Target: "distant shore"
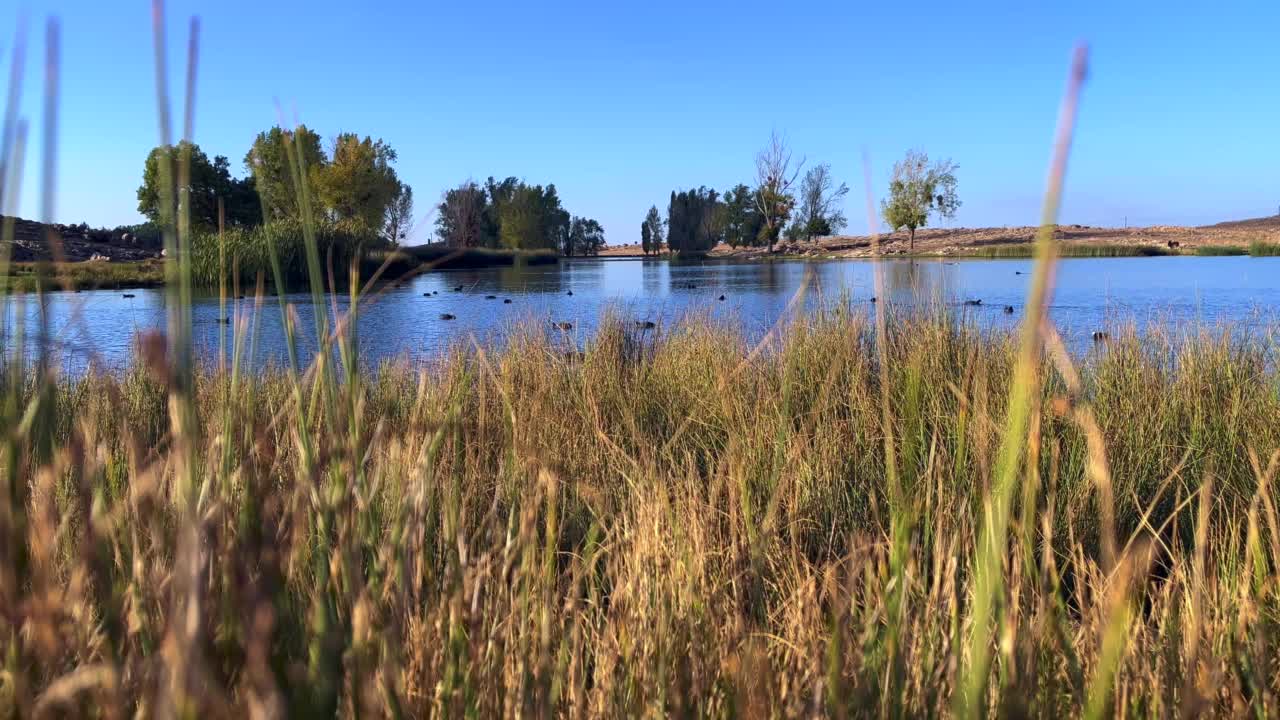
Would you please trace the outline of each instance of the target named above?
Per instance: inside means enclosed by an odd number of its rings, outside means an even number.
[[[1055,233],[1063,255],[1079,257],[1129,257],[1183,255],[1274,255],[1280,244],[1280,216],[1199,226],[1156,226],[1125,228],[1108,228],[1079,225],[1059,225]],[[906,231],[879,235],[880,254],[884,256],[1006,258],[1031,257],[1038,228],[1031,226],[998,228],[928,228],[917,230],[913,249]],[[771,253],[764,247],[732,247],[721,243],[707,254],[708,258],[748,260],[866,258],[877,254],[871,236],[841,235],[821,238],[808,242],[779,242]],[[644,257],[639,244],[608,247],[599,254],[605,257]],[[650,257],[668,257],[664,254]]]

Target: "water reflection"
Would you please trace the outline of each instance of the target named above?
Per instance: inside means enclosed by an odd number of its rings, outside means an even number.
[[[844,301],[868,310],[874,293],[874,261],[723,263],[668,263],[664,261],[572,260],[556,266],[513,267],[428,273],[362,301],[358,331],[363,357],[371,363],[397,356],[428,357],[459,341],[500,342],[514,322],[572,323],[575,339],[588,338],[603,312],[669,324],[691,313],[737,324],[749,335],[761,334],[781,316],[808,273],[812,278],[802,308]],[[1272,324],[1280,307],[1280,258],[1166,258],[1067,259],[1060,262],[1051,314],[1069,341],[1085,347],[1092,332],[1129,321],[1141,328],[1153,322],[1182,326],[1230,321],[1247,333]],[[977,324],[997,329],[1012,329],[1020,319],[1031,263],[1023,260],[884,261],[887,300],[898,308],[945,305]],[[134,337],[141,330],[163,327],[165,296],[160,290],[135,290],[128,299],[119,291],[48,294],[47,308],[59,362],[71,371],[92,360],[114,367],[129,361]],[[197,297],[193,310],[195,338],[202,358],[214,359],[225,331],[216,296]],[[285,360],[285,349],[279,310],[272,296],[256,316],[257,363]],[[38,306],[32,298],[9,298],[4,314],[6,353],[12,347],[14,323],[21,317],[31,339],[38,325]],[[315,339],[304,332],[314,326],[310,296],[302,292],[286,297],[297,313],[302,352],[314,353]],[[325,312],[346,312],[348,297],[327,298]],[[233,311],[252,314],[253,297],[231,301]],[[970,299],[981,299],[981,306],[963,306]],[[1005,314],[1004,306],[1013,305],[1018,312]]]

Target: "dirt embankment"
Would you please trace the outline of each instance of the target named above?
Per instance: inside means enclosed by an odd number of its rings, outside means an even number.
[[[1059,225],[1054,236],[1061,241],[1081,245],[1147,247],[1193,253],[1200,247],[1247,247],[1254,241],[1280,243],[1280,215],[1198,227],[1160,226],[1125,228],[1108,228],[1079,225]],[[907,232],[886,233],[880,236],[881,252],[888,255],[929,255],[950,256],[981,255],[986,248],[1031,244],[1038,230],[1035,226],[984,228],[922,229],[916,232],[914,251],[910,246]],[[866,257],[874,254],[870,236],[827,236],[812,242],[782,242],[775,246],[773,255],[823,257]],[[766,248],[734,248],[721,244],[710,252],[711,257],[756,258],[770,256]],[[606,248],[600,255],[619,257],[642,255],[638,244]]]

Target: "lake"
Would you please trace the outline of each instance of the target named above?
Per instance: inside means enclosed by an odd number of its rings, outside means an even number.
[[[869,308],[874,291],[875,260],[669,263],[665,261],[578,259],[551,266],[431,272],[362,301],[359,334],[364,359],[371,362],[398,357],[427,358],[463,340],[499,341],[514,322],[570,323],[574,339],[587,338],[604,312],[667,326],[692,313],[737,323],[749,335],[758,336],[779,319],[808,274],[810,281],[801,306],[808,310],[842,301]],[[1090,333],[1133,322],[1140,330],[1154,321],[1176,327],[1230,323],[1236,332],[1260,332],[1273,327],[1280,312],[1280,258],[1225,257],[1071,258],[1060,261],[1051,314],[1074,349],[1086,348]],[[1019,322],[1033,262],[1026,260],[883,260],[889,299],[897,306],[944,302],[972,322],[995,329],[1012,328]],[[52,292],[46,298],[59,365],[72,372],[92,361],[115,368],[130,361],[137,332],[164,326],[165,302],[163,290]],[[257,315],[257,364],[285,361],[286,353],[279,309],[272,295]],[[204,359],[216,358],[222,326],[217,296],[196,299],[193,311],[196,342]],[[311,353],[314,318],[310,294],[298,292],[287,297],[297,308],[304,352]],[[29,338],[37,315],[34,296],[11,300],[6,314],[11,327],[19,311],[27,318]],[[344,313],[348,304],[346,295],[325,298]],[[229,303],[251,312],[251,297]],[[964,306],[964,300],[982,300],[980,307]],[[1014,315],[1003,312],[1006,304],[1016,307]]]

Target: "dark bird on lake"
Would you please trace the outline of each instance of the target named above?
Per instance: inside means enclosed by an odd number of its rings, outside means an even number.
[[[1021,271],[1015,271],[1015,275],[1022,275],[1025,274]]]
[[[1004,309],[1004,313],[1007,314],[1013,314],[1014,312],[1014,307],[1010,305],[1006,305]]]
[[[440,320],[453,320],[457,318],[454,314],[445,313],[440,315]]]
[[[123,298],[130,299],[134,298],[135,296],[134,294],[124,293],[122,296]]]
[[[651,329],[656,328],[656,324],[651,321],[645,320],[643,321],[636,321],[635,324],[637,327],[645,329]]]
[[[432,295],[432,293],[430,292],[425,292],[421,295],[424,297],[428,297]]]
[[[1092,340],[1095,342],[1102,342],[1106,341],[1110,339],[1109,333],[1100,331],[1094,331],[1091,335]]]
[[[509,298],[507,298],[503,300],[504,305],[505,304],[512,304],[512,300]]]
[[[496,299],[496,296],[494,295],[487,295],[486,294],[485,299],[493,300],[491,299]]]
[[[974,299],[972,300],[967,300],[963,303],[968,306],[979,306],[983,303],[981,299]]]
[[[726,298],[723,294],[719,296],[718,300],[721,301],[725,301]]]
[[[237,295],[237,299],[239,300],[243,300],[245,296],[243,295]]]
[[[873,303],[873,304],[877,302],[877,298],[873,296],[873,297],[870,298],[870,302]]]
[[[573,296],[573,294],[574,294],[572,290],[570,290],[565,294],[568,296]]]
[[[567,331],[572,330],[573,326],[572,323],[566,322],[558,322],[553,324],[558,329]]]
[[[221,317],[216,319],[216,323],[221,324],[231,324],[231,318],[227,317]]]
[[[454,288],[454,292],[460,292],[463,290],[463,286],[457,286]]]

